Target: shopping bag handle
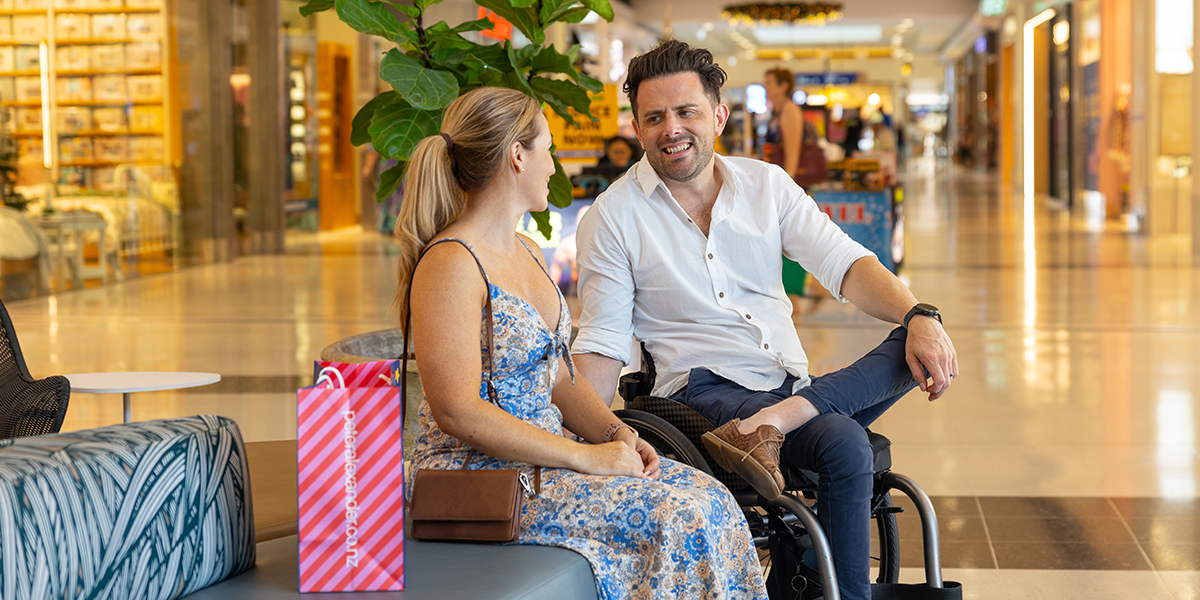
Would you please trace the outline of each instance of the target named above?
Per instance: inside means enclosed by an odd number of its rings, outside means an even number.
[[[329,389],[335,389],[332,378],[328,374],[333,373],[337,378],[341,388],[346,388],[343,376],[337,368],[330,366],[321,369],[315,382],[314,385],[320,385],[324,381],[329,387]]]

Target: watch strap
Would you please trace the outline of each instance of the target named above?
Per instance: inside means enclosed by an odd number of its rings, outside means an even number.
[[[932,307],[932,305],[926,305],[919,303],[911,308],[905,316],[903,320],[902,326],[907,329],[910,320],[915,316],[919,315],[933,317],[937,319],[941,324],[943,321],[940,312],[936,307]]]

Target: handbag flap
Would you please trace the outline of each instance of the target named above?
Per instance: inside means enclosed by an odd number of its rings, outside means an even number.
[[[419,469],[414,480],[410,513],[413,519],[419,521],[496,521],[512,519],[520,507],[522,485],[519,480],[520,471],[515,469],[489,470],[451,470]]]

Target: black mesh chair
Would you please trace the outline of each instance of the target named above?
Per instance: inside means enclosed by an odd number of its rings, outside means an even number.
[[[801,566],[799,576],[777,572],[767,577],[768,591],[772,598],[821,598],[835,600],[839,597],[829,543],[812,509],[803,499],[816,499],[817,473],[781,465],[786,485],[784,495],[770,502],[751,488],[743,478],[721,468],[701,441],[701,436],[716,426],[706,418],[686,405],[669,398],[650,396],[656,376],[652,358],[642,344],[642,371],[621,376],[619,390],[627,408],[614,412],[662,455],[710,474],[727,486],[745,513],[757,546],[774,558],[781,546],[801,536],[800,545],[813,549],[816,571]],[[931,500],[913,479],[891,471],[890,440],[868,429],[867,433],[874,452],[874,488],[871,507],[879,542],[876,583],[895,584],[899,576],[899,533],[890,490],[900,490],[913,500],[922,522],[926,585],[942,588],[938,527]]]
[[[68,405],[70,393],[70,383],[64,376],[52,376],[37,381],[32,378],[23,359],[11,320],[5,306],[0,301],[0,439],[41,435],[60,431]]]

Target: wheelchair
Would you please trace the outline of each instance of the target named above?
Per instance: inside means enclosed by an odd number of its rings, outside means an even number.
[[[830,546],[813,509],[805,500],[816,500],[817,473],[781,465],[786,485],[784,495],[769,502],[739,476],[721,468],[701,441],[701,436],[716,426],[706,418],[681,402],[649,395],[656,379],[653,361],[642,343],[642,371],[623,375],[619,383],[619,391],[627,408],[613,411],[663,456],[706,472],[727,486],[744,512],[757,549],[768,556],[764,561],[764,574],[771,599],[840,600]],[[921,521],[926,585],[935,588],[943,588],[937,520],[931,500],[913,479],[891,471],[890,440],[867,429],[874,456],[874,482],[871,508],[879,539],[876,583],[895,584],[899,577],[899,538],[896,514],[904,509],[892,505],[891,490],[901,491],[913,501]],[[795,572],[785,572],[787,552],[793,552]],[[805,563],[800,556],[809,552],[815,556],[815,569]]]

